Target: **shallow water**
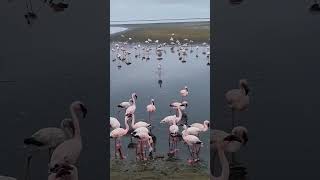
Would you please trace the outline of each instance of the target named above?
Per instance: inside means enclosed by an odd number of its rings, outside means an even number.
[[[110,34],[112,34],[120,32],[127,30],[127,28],[121,27],[110,27]]]
[[[169,104],[175,100],[180,102],[181,98],[178,91],[188,85],[189,92],[189,96],[185,98],[189,103],[185,112],[184,121],[186,116],[189,125],[196,122],[203,123],[204,120],[209,120],[210,114],[210,102],[209,98],[210,88],[209,80],[210,76],[210,66],[207,65],[208,61],[206,55],[202,54],[202,51],[206,51],[206,47],[200,47],[198,53],[199,57],[196,59],[196,51],[188,55],[184,64],[179,59],[175,47],[175,53],[172,53],[168,46],[163,49],[167,52],[162,54],[163,60],[157,60],[154,45],[153,49],[150,53],[150,60],[142,60],[142,51],[140,57],[134,58],[140,52],[132,50],[129,60],[132,64],[128,65],[120,60],[112,61],[115,56],[111,51],[110,76],[110,91],[111,95],[110,100],[110,115],[118,118],[122,126],[124,126],[124,112],[117,116],[117,109],[116,105],[123,101],[127,101],[131,97],[131,93],[136,92],[138,97],[137,101],[136,120],[141,120],[148,121],[148,114],[145,107],[150,103],[151,98],[155,99],[156,112],[151,117],[151,123],[153,127],[152,132],[157,138],[156,151],[156,155],[163,155],[167,160],[168,144],[168,125],[160,124],[160,120],[169,115],[173,115],[175,113],[170,111]],[[204,146],[201,150],[200,155],[200,161],[197,166],[208,173],[209,165],[208,161],[210,156],[209,147],[209,131],[200,134],[200,139],[204,142]],[[124,153],[127,158],[124,163],[135,163],[135,150],[126,148],[129,142],[129,137],[125,137],[121,139]],[[187,165],[187,161],[189,154],[187,147],[183,142],[179,142],[178,147],[179,150],[176,163]],[[114,151],[113,140],[111,139],[110,154],[113,162],[114,157]],[[161,163],[165,162],[163,166],[168,167],[172,163],[162,159]],[[161,63],[161,69],[158,69],[158,63]],[[117,68],[119,64],[122,68]],[[182,131],[182,127],[180,127],[180,132]]]

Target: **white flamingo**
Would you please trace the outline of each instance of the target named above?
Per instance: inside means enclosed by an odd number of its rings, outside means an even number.
[[[124,159],[124,156],[122,155],[121,146],[120,138],[127,134],[129,130],[129,126],[127,120],[128,122],[128,118],[126,115],[125,120],[125,124],[126,128],[125,129],[121,128],[117,128],[111,131],[110,134],[110,138],[114,138],[115,140],[115,158],[116,156],[116,152],[119,151],[120,157],[122,159]]]
[[[249,94],[248,94],[250,90],[248,86],[247,80],[243,79],[242,78],[239,82],[239,89],[233,89],[228,91],[225,95],[227,102],[232,111],[232,127],[234,127],[234,111],[243,111],[247,109],[249,105]]]
[[[151,124],[147,123],[143,121],[139,121],[135,123],[135,114],[131,114],[131,119],[132,117],[131,124],[132,129],[136,129],[142,127],[147,127],[145,128],[150,127],[151,127]]]
[[[167,116],[160,121],[161,125],[162,124],[166,123],[170,125],[177,124],[178,124],[178,121],[179,123],[182,117],[182,113],[180,107],[175,107],[178,111],[178,116],[175,115]],[[182,104],[181,106],[183,106]]]
[[[198,136],[201,131],[202,133],[202,130],[196,127],[188,127],[185,125],[183,125],[183,127],[185,131],[185,133],[189,135],[193,135]]]
[[[129,106],[126,110],[125,115],[127,116],[131,114],[134,114],[136,109],[136,101],[137,97],[136,93],[132,93],[132,96],[131,94],[133,102],[132,105]]]
[[[116,118],[112,117],[110,117],[110,127],[113,129],[120,128],[120,123]]]
[[[207,131],[209,129],[210,125],[210,121],[206,120],[202,123],[204,124],[198,123],[194,123],[189,126],[191,127],[195,127],[199,129],[203,132]]]
[[[136,129],[131,133],[133,135],[137,133],[149,133],[149,129],[145,127],[140,127]]]
[[[156,111],[155,102],[154,104],[154,99],[151,99],[151,104],[147,105],[146,108],[149,115],[149,122],[151,122],[151,113],[154,113]]]
[[[87,113],[87,109],[83,103],[79,101],[74,101],[70,106],[70,111],[73,122],[74,130],[74,135],[72,138],[65,141],[58,146],[54,151],[51,157],[50,163],[49,164],[49,168],[50,172],[56,171],[54,170],[61,167],[60,166],[67,163],[68,164],[76,164],[80,155],[82,148],[82,142],[80,130],[79,118],[77,114],[77,113],[81,112],[83,116],[83,118],[85,118]]]

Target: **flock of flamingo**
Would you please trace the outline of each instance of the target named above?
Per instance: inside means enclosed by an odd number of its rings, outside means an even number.
[[[135,114],[137,97],[137,93],[132,93],[131,98],[128,102],[123,102],[118,105],[119,111],[124,110],[124,120],[125,128],[122,128],[118,119],[114,117],[110,117],[110,138],[114,138],[114,148],[115,152],[114,157],[116,158],[119,156],[121,160],[127,158],[123,155],[121,141],[124,136],[129,135],[132,142],[128,146],[128,148],[135,148],[136,156],[136,160],[144,161],[153,158],[153,152],[155,152],[155,148],[156,136],[152,132],[153,123],[159,123],[168,125],[168,139],[169,149],[168,156],[175,157],[179,149],[176,148],[181,139],[186,144],[190,153],[189,163],[192,164],[199,161],[199,155],[200,149],[203,145],[203,141],[199,139],[199,134],[208,131],[210,122],[206,120],[202,123],[194,123],[190,125],[181,122],[182,112],[188,107],[188,103],[185,99],[189,94],[189,90],[187,86],[180,90],[181,102],[173,102],[168,106],[174,110],[175,110],[175,114],[164,117],[160,122],[156,122],[151,118],[152,113],[156,112],[155,100],[151,98],[151,103],[146,106],[146,110],[149,114],[148,122],[142,121],[135,122]],[[184,127],[181,133],[179,126]],[[133,143],[133,139],[137,139],[137,143]],[[131,120],[131,127],[130,129],[129,122]]]
[[[71,114],[71,118],[67,118],[61,121],[61,128],[53,127],[43,128],[37,131],[29,137],[24,139],[24,149],[26,149],[27,154],[24,180],[28,180],[32,179],[30,176],[30,163],[33,156],[34,155],[42,151],[48,151],[49,153],[48,174],[49,172],[48,180],[78,180],[78,173],[77,164],[82,148],[82,141],[80,131],[80,126],[79,122],[81,118],[80,116],[82,113],[82,118],[85,118],[87,113],[87,109],[83,103],[79,101],[75,101],[70,105],[69,110]],[[16,178],[5,176],[0,176],[0,180],[16,180]]]
[[[199,59],[199,54],[206,56],[207,60],[207,65],[210,65],[210,45],[205,42],[202,43],[201,46],[195,45],[193,40],[187,39],[180,40],[173,38],[175,37],[175,33],[170,34],[169,42],[164,42],[162,43],[158,40],[153,40],[149,38],[143,43],[132,43],[133,39],[131,37],[127,38],[123,35],[121,35],[125,40],[122,42],[113,43],[111,50],[111,56],[113,57],[112,61],[115,62],[118,60],[118,66],[117,64],[118,69],[121,69],[123,63],[127,65],[133,64],[131,60],[133,54],[135,59],[139,58],[148,61],[153,54],[150,53],[155,52],[158,61],[165,59],[163,55],[167,53],[168,47],[171,53],[176,53],[177,51],[178,58],[181,63],[186,63],[188,55],[190,55],[195,52],[195,57]],[[133,46],[129,46],[129,43],[136,44]]]

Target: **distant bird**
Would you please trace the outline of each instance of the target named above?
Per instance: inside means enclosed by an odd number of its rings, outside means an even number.
[[[129,126],[127,120],[128,122],[128,118],[126,115],[125,120],[125,127],[126,127],[125,129],[121,128],[117,128],[111,131],[110,134],[110,138],[114,138],[115,144],[115,158],[116,156],[117,151],[119,151],[120,157],[122,159],[124,159],[124,157],[122,153],[121,146],[120,138],[124,136],[128,133],[129,129]]]
[[[245,79],[241,79],[239,82],[239,89],[233,89],[228,91],[225,96],[229,107],[231,108],[232,112],[232,127],[234,127],[234,111],[243,111],[247,109],[249,105],[249,93],[250,89],[249,89],[247,80]]]
[[[50,172],[51,172],[58,168],[62,165],[66,163],[71,164],[73,165],[77,163],[79,157],[82,149],[82,141],[81,137],[79,119],[78,114],[82,112],[82,117],[85,118],[87,113],[87,109],[83,103],[79,101],[74,101],[70,106],[70,111],[73,122],[74,130],[74,135],[72,138],[65,141],[58,146],[54,151],[51,157],[50,163],[49,164],[49,168]]]
[[[156,111],[155,102],[154,104],[154,99],[151,99],[151,104],[147,105],[147,107],[146,108],[149,115],[149,122],[151,122],[151,113],[154,113]]]
[[[133,102],[132,105],[129,106],[126,110],[125,115],[128,116],[135,113],[136,107],[136,101],[137,97],[136,93],[132,93],[132,96],[131,94]]]
[[[112,117],[110,117],[110,127],[113,129],[120,128],[120,123],[116,118]]]
[[[189,92],[187,85],[186,87],[185,85],[184,89],[180,90],[180,94],[182,98],[181,102],[182,101],[185,100],[183,98],[187,96],[188,96]]]
[[[191,127],[195,127],[199,129],[203,132],[207,131],[210,126],[210,121],[206,120],[202,123],[204,124],[198,123],[194,123],[189,126]]]

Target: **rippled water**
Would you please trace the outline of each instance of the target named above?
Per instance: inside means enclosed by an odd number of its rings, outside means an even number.
[[[157,109],[156,113],[152,117],[152,132],[157,138],[156,155],[164,155],[164,159],[155,161],[163,163],[163,167],[173,166],[178,163],[179,164],[187,165],[187,160],[190,156],[186,145],[182,141],[178,145],[179,150],[177,160],[173,161],[167,161],[168,143],[168,126],[159,123],[161,119],[169,115],[173,115],[175,113],[170,111],[169,104],[175,100],[181,101],[179,92],[186,84],[189,89],[189,95],[186,99],[189,103],[184,116],[189,124],[197,122],[201,123],[205,120],[209,120],[210,114],[210,102],[209,98],[210,92],[210,85],[209,81],[210,75],[210,66],[207,65],[208,61],[207,57],[201,52],[206,51],[206,47],[200,47],[198,52],[189,53],[184,64],[179,58],[175,47],[175,53],[172,53],[169,47],[163,49],[167,52],[162,54],[163,60],[157,60],[154,45],[153,49],[150,53],[150,60],[142,60],[142,56],[135,58],[135,55],[140,53],[133,50],[128,61],[132,63],[129,65],[119,60],[112,61],[116,57],[111,51],[110,76],[110,94],[111,116],[116,116],[124,127],[124,113],[121,113],[118,118],[116,105],[123,101],[127,101],[131,97],[131,93],[136,92],[138,97],[137,101],[136,120],[148,120],[148,114],[146,111],[146,107],[150,102],[151,97],[155,99],[155,105]],[[201,150],[200,155],[200,161],[196,166],[203,170],[208,170],[209,163],[208,162],[210,156],[209,147],[209,131],[200,134],[200,139],[204,142],[204,146]],[[128,149],[129,137],[122,138],[122,145],[124,153],[128,158],[123,163],[131,163],[135,162],[135,150]],[[114,160],[114,143],[110,142],[111,159]],[[161,69],[157,68],[159,63],[161,63]],[[156,168],[152,171],[156,172],[160,168]],[[183,130],[180,126],[180,132]],[[115,167],[114,171],[118,170]],[[198,59],[196,56],[198,53]]]

